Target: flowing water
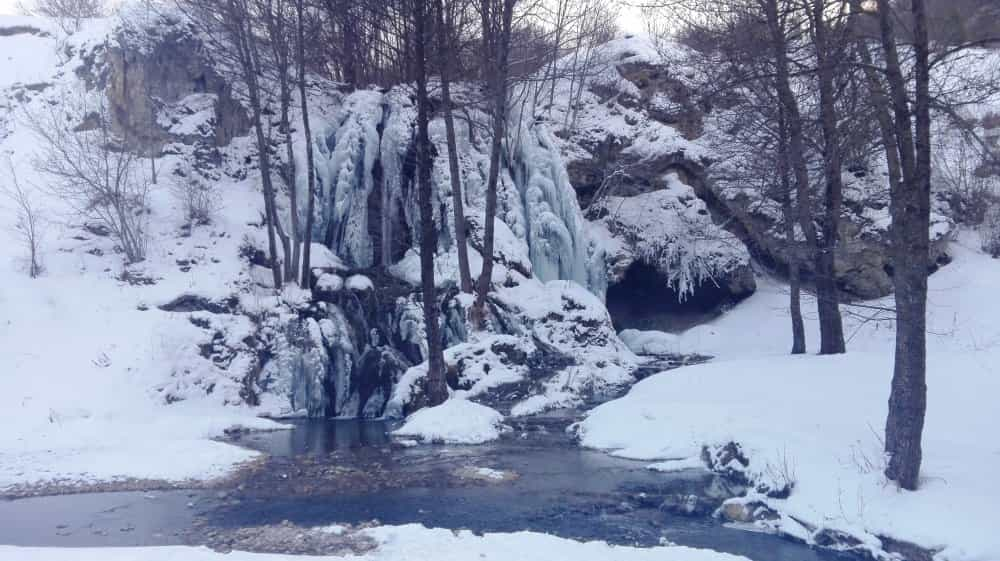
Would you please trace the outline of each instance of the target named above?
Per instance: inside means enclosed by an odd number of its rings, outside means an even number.
[[[619,544],[650,546],[666,541],[740,554],[756,561],[826,561],[854,559],[849,556],[816,549],[775,536],[728,527],[707,515],[711,506],[694,515],[682,515],[674,506],[693,496],[710,506],[737,492],[710,473],[697,470],[666,474],[646,470],[646,463],[623,460],[576,446],[564,430],[574,418],[567,414],[541,417],[521,423],[496,443],[480,446],[410,445],[390,440],[386,422],[347,420],[295,420],[293,430],[238,435],[234,442],[270,454],[264,463],[224,488],[208,490],[102,493],[31,498],[0,502],[0,544],[49,546],[120,546],[182,544],[227,544],[226,537],[242,528],[292,523],[297,526],[379,522],[385,524],[421,523],[431,527],[467,528],[477,532],[538,531],[575,539],[602,540]]]

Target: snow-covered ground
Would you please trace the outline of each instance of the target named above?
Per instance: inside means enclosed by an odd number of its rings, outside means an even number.
[[[248,282],[238,255],[246,225],[259,216],[252,186],[245,181],[221,184],[227,202],[210,225],[183,232],[181,206],[166,186],[169,174],[151,194],[148,259],[128,271],[132,274],[153,283],[124,281],[122,260],[111,239],[84,229],[31,163],[39,142],[23,123],[22,107],[65,94],[79,84],[74,74],[79,58],[60,59],[57,53],[63,39],[55,26],[34,18],[0,17],[0,27],[11,29],[35,26],[42,31],[0,35],[0,184],[10,185],[12,170],[45,219],[41,249],[45,272],[39,279],[29,279],[24,266],[25,249],[13,226],[17,218],[9,198],[0,192],[0,423],[0,492],[28,484],[49,483],[68,484],[135,479],[182,482],[220,477],[257,456],[254,452],[210,440],[234,425],[258,429],[280,428],[243,407],[222,405],[239,402],[239,384],[218,375],[212,362],[198,355],[197,342],[206,336],[184,313],[163,312],[156,307],[186,293],[213,299],[227,298]],[[98,21],[68,41],[79,52],[106,33],[107,22]],[[15,99],[17,83],[50,83],[38,93]],[[210,390],[177,386],[179,378],[215,384]],[[187,400],[168,407],[166,395]],[[248,327],[234,324],[235,332]],[[159,164],[169,171],[167,159]]]
[[[997,420],[995,397],[1000,391],[1000,329],[996,291],[1000,284],[1000,263],[979,252],[977,237],[966,232],[952,247],[953,262],[930,278],[928,399],[921,487],[917,492],[901,491],[883,477],[882,441],[892,367],[893,325],[884,321],[862,322],[853,315],[847,317],[847,333],[852,336],[846,356],[787,356],[790,333],[787,316],[787,296],[776,282],[764,284],[759,292],[716,321],[681,334],[673,344],[681,350],[718,355],[717,361],[658,374],[634,386],[627,396],[594,409],[578,428],[583,444],[632,458],[654,460],[698,458],[704,448],[739,442],[750,463],[745,469],[753,481],[779,488],[787,481],[795,484],[788,499],[767,498],[752,492],[746,501],[759,500],[784,514],[779,521],[767,523],[810,541],[818,530],[834,529],[862,538],[867,547],[879,548],[878,536],[887,536],[938,551],[936,560],[986,561],[1000,559],[1000,537],[997,533],[995,510],[1000,495],[992,481],[1000,469],[1000,443],[994,437]],[[807,324],[814,350],[817,325],[811,317]],[[852,313],[872,315],[874,310],[855,308]]]
[[[387,526],[364,530],[362,534],[374,540],[378,546],[374,551],[360,555],[318,557],[231,552],[226,554],[214,552],[206,548],[174,547],[140,548],[21,548],[0,546],[0,558],[24,561],[304,561],[312,560],[390,561],[509,561],[513,559],[525,561],[648,561],[668,559],[672,561],[745,561],[745,557],[680,546],[667,546],[651,548],[636,548],[610,545],[603,542],[579,542],[538,533],[526,532],[475,535],[468,531],[455,532],[445,529],[431,529],[412,524],[403,526]]]

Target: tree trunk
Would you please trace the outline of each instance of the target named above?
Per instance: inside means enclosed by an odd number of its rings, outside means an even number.
[[[297,24],[297,35],[296,50],[297,78],[306,151],[307,192],[308,196],[303,245],[301,276],[301,285],[307,289],[312,289],[311,258],[311,247],[315,217],[316,182],[315,178],[314,151],[312,138],[306,87],[306,75],[304,33],[304,0],[296,0]]]
[[[795,232],[796,214],[793,203],[792,183],[789,175],[788,152],[788,137],[786,120],[784,116],[784,112],[779,109],[779,136],[777,160],[782,192],[783,214],[785,229],[786,243],[790,246],[789,269],[789,281],[790,297],[789,304],[793,341],[791,354],[804,354],[807,349],[806,345],[804,324],[801,309],[801,280],[798,250],[799,246]]]
[[[898,56],[889,0],[878,0],[880,28],[886,61],[886,71],[895,117],[895,134],[897,139],[903,180],[892,196],[893,265],[896,306],[896,344],[885,443],[889,461],[885,474],[905,489],[915,490],[918,486],[922,453],[921,442],[926,406],[926,317],[927,279],[929,268],[930,180],[931,155],[930,134],[929,53],[925,0],[910,0],[913,21],[914,85],[913,122]]]
[[[445,121],[452,192],[453,214],[455,229],[455,240],[457,248],[460,282],[460,289],[466,293],[472,293],[473,289],[467,247],[467,233],[460,168],[459,169],[456,135],[450,92],[450,57],[456,50],[452,40],[453,35],[451,18],[446,18],[443,0],[436,0],[437,23],[438,33],[437,37],[442,93],[442,110]]]
[[[485,325],[485,301],[491,286],[493,265],[494,235],[498,185],[502,145],[506,125],[508,64],[512,17],[515,0],[502,0],[502,6],[498,22],[492,23],[485,5],[490,4],[489,0],[484,0],[483,16],[485,52],[490,53],[490,46],[494,47],[495,54],[491,93],[493,97],[493,117],[491,154],[486,196],[483,252],[482,250],[483,265],[476,289],[476,298],[471,315],[473,324],[476,329],[483,329]]]
[[[844,332],[839,307],[839,297],[835,274],[835,257],[839,239],[839,227],[843,188],[841,175],[842,171],[837,113],[835,103],[835,90],[834,77],[836,57],[831,56],[827,24],[824,9],[826,5],[825,0],[813,0],[812,11],[815,49],[817,60],[817,76],[819,84],[821,121],[824,141],[823,149],[824,171],[826,182],[823,233],[816,257],[816,288],[821,337],[820,354],[836,354],[845,352]]]
[[[804,156],[804,143],[801,116],[796,98],[790,86],[789,67],[785,30],[779,17],[777,0],[764,0],[764,6],[770,38],[770,45],[775,62],[775,82],[785,126],[783,127],[787,140],[787,164],[794,179],[797,206],[798,222],[806,239],[807,251],[813,251],[817,246],[817,234],[813,220],[808,171]],[[790,266],[790,273],[793,283],[798,284],[798,267],[794,268],[795,276]],[[793,316],[793,353],[796,349],[795,342],[795,319]],[[802,350],[805,351],[804,332]],[[794,229],[794,224],[790,221],[789,225]],[[793,299],[795,291],[793,286]]]
[[[421,277],[425,326],[428,340],[427,373],[425,391],[428,406],[434,406],[443,403],[448,396],[444,367],[443,349],[434,273],[434,259],[436,247],[436,232],[433,217],[433,186],[431,180],[431,168],[432,162],[428,130],[429,122],[429,106],[426,69],[427,13],[425,0],[415,0],[413,4],[415,61],[418,113],[417,118],[416,145],[419,207],[421,223],[420,242]]]

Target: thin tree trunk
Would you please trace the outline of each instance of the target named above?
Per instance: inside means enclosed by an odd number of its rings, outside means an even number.
[[[805,237],[808,251],[813,251],[817,244],[817,233],[813,221],[808,172],[804,156],[804,144],[801,117],[796,99],[790,85],[789,68],[785,31],[779,16],[777,0],[764,0],[765,13],[769,31],[771,48],[775,61],[775,84],[786,125],[787,139],[787,161],[794,179],[799,223]]]
[[[816,288],[821,337],[820,354],[836,354],[846,352],[835,272],[836,251],[839,240],[839,227],[843,188],[841,175],[842,171],[837,113],[835,103],[834,66],[836,62],[830,51],[828,29],[824,11],[826,0],[812,0],[812,11],[815,48],[817,59],[817,76],[819,84],[821,120],[824,142],[823,153],[826,184],[825,195],[825,214],[823,222],[823,233],[816,257]]]
[[[897,326],[893,376],[886,427],[885,445],[889,460],[885,474],[903,488],[912,490],[918,488],[922,449],[921,441],[926,407],[926,318],[927,280],[929,268],[930,180],[931,155],[930,132],[929,54],[926,8],[923,0],[912,0],[914,67],[914,101],[912,115],[898,56],[889,0],[878,0],[880,27],[886,62],[886,73],[893,105],[903,181],[892,197],[893,260]]]
[[[282,77],[280,86],[282,99],[281,104],[281,124],[285,139],[287,164],[286,181],[289,191],[290,210],[291,248],[291,256],[286,251],[285,276],[285,282],[294,282],[299,269],[301,245],[300,240],[300,227],[298,213],[298,203],[296,174],[296,169],[289,113],[291,104],[291,86],[286,75]]]
[[[793,341],[791,354],[803,354],[807,351],[804,324],[801,309],[801,281],[799,257],[798,253],[799,247],[795,232],[796,216],[793,203],[792,183],[789,175],[787,126],[783,111],[779,111],[778,172],[780,177],[786,240],[790,248],[788,264],[790,297],[789,304]]]
[[[466,224],[461,177],[459,166],[454,119],[450,91],[450,57],[455,51],[452,39],[453,35],[451,18],[446,18],[443,0],[436,0],[438,39],[437,37],[442,93],[442,111],[445,119],[449,166],[452,191],[453,217],[455,228],[455,240],[457,248],[460,282],[460,289],[466,293],[473,293],[473,287],[468,256]]]
[[[513,7],[515,0],[502,0],[502,5],[499,24],[494,26],[488,22],[488,10],[484,9],[484,41],[488,47],[492,45],[495,49],[494,69],[492,82],[493,108],[492,144],[486,198],[484,241],[482,255],[483,265],[477,286],[476,298],[472,312],[472,321],[475,329],[482,329],[485,325],[485,308],[486,298],[491,286],[493,265],[494,235],[501,150],[506,124],[508,60]],[[484,5],[490,3],[484,0]],[[487,35],[493,35],[492,40]]]
[[[307,209],[303,245],[301,276],[301,283],[304,288],[312,289],[311,258],[311,248],[315,216],[316,181],[315,177],[314,152],[309,113],[306,84],[306,75],[304,33],[304,0],[296,0],[297,28],[296,56],[297,60],[297,78],[306,151],[307,195],[308,193]]]
[[[413,4],[417,94],[418,107],[416,149],[417,161],[419,208],[421,221],[420,248],[421,277],[425,326],[428,341],[427,372],[425,395],[429,406],[439,405],[447,399],[448,393],[445,377],[442,339],[435,282],[434,259],[437,242],[433,213],[433,186],[431,180],[431,167],[432,163],[430,141],[428,132],[429,122],[429,103],[427,89],[426,60],[427,22],[426,0],[415,0]]]

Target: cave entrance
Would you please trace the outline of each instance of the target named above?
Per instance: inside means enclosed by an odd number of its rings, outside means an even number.
[[[669,284],[667,278],[653,267],[636,261],[627,270],[621,281],[608,288],[606,304],[616,331],[626,329],[653,330],[677,333],[707,321],[721,314],[723,308],[734,300],[727,290],[710,281],[703,283],[681,302],[677,292]]]

